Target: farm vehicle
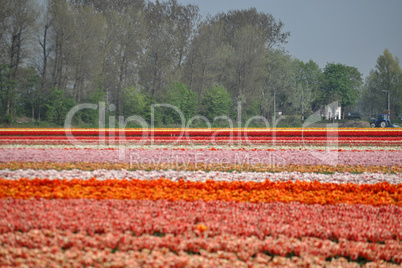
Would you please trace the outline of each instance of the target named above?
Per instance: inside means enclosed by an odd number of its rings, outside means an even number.
[[[370,124],[370,125],[372,128],[379,127],[383,128],[388,127],[400,127],[391,123],[390,114],[391,113],[386,113],[388,114],[382,114],[378,115],[377,119],[374,119]]]

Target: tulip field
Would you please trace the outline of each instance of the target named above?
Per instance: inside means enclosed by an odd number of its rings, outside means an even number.
[[[298,267],[400,267],[402,263],[402,129],[360,129],[356,128],[326,129],[305,129],[100,129],[0,129],[0,267],[260,267],[275,266]]]

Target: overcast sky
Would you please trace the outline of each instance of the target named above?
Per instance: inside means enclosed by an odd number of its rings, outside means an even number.
[[[375,66],[378,57],[387,47],[392,55],[402,59],[402,0],[276,0],[177,0],[183,4],[195,4],[199,6],[201,15],[214,14],[234,9],[246,9],[254,6],[258,11],[272,14],[276,20],[281,20],[285,25],[284,31],[290,31],[290,36],[285,48],[290,54],[303,61],[314,60],[323,69],[328,62],[340,63],[358,68],[364,79]]]

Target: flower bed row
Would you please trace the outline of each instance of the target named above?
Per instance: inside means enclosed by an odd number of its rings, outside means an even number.
[[[388,146],[402,146],[402,140],[398,138],[387,139],[377,138],[375,140],[357,139],[322,139],[324,140],[297,139],[285,140],[281,138],[277,138],[272,140],[257,139],[239,140],[235,139],[231,140],[227,139],[198,139],[196,140],[192,139],[188,140],[167,139],[160,138],[156,139],[145,139],[141,140],[125,139],[101,139],[97,138],[91,139],[82,139],[72,140],[66,139],[61,136],[61,139],[48,139],[44,137],[40,139],[0,139],[0,146],[15,145],[24,145],[28,146],[37,145],[41,145],[90,146],[144,146],[155,145],[164,146],[168,145],[193,146],[197,146],[201,145],[208,146],[233,146],[231,145],[251,146],[255,147],[260,146],[272,146],[276,147],[293,146],[302,147],[311,146],[338,146],[342,147],[357,146],[383,147]]]
[[[171,136],[167,137],[163,136],[146,137],[118,136],[40,136],[0,136],[0,137],[2,143],[11,142],[49,141],[50,142],[54,141],[75,143],[73,142],[95,142],[100,143],[104,142],[113,143],[149,143],[154,142],[159,143],[163,142],[190,143],[208,142],[209,143],[240,143],[272,143],[276,142],[281,143],[296,143],[300,144],[307,143],[372,143],[393,143],[398,144],[402,143],[401,137],[325,137],[285,137],[281,136],[275,137],[270,136],[258,137],[225,137],[213,137],[209,138],[203,137],[181,137]]]
[[[189,237],[196,237],[202,234],[206,237],[211,237],[225,235],[232,235],[240,237],[249,237],[253,236],[263,239],[267,236],[275,237],[284,236],[292,238],[312,237],[337,241],[343,239],[381,244],[402,239],[402,227],[400,223],[402,208],[392,205],[375,207],[370,205],[347,205],[343,204],[329,205],[309,205],[297,203],[246,203],[214,201],[206,202],[202,201],[188,202],[181,201],[117,200],[55,199],[51,200],[39,199],[22,200],[18,199],[0,199],[0,210],[3,216],[0,220],[0,234],[19,231],[24,232],[43,229],[48,230],[62,230],[74,233],[83,232],[90,234],[103,234],[111,232],[130,232],[136,236],[158,233],[162,235],[181,235]]]
[[[195,141],[231,141],[229,140],[246,142],[248,141],[252,142],[257,141],[263,141],[270,142],[268,141],[299,142],[307,141],[305,142],[324,141],[333,142],[337,141],[341,142],[374,141],[378,140],[386,142],[401,141],[401,137],[341,137],[343,136],[335,137],[325,137],[327,136],[319,137],[285,137],[281,136],[275,137],[270,136],[258,137],[244,137],[232,136],[234,137],[221,136],[212,138],[200,137],[184,137],[171,136],[167,137],[163,136],[152,136],[150,137],[146,136],[142,137],[134,136],[1,136],[0,138],[5,141],[8,140],[13,140],[17,141],[20,140],[24,141],[35,140],[55,140],[64,141],[62,140],[95,141],[101,140],[109,141],[113,140],[128,141],[169,141]]]
[[[335,242],[324,239],[306,237],[294,238],[281,235],[275,238],[271,236],[265,236],[262,240],[254,235],[245,237],[236,235],[216,235],[210,236],[208,231],[200,232],[208,227],[202,224],[189,227],[195,229],[195,232],[182,235],[174,235],[162,233],[152,229],[139,235],[129,229],[124,233],[112,229],[107,235],[98,229],[81,232],[74,232],[61,230],[40,232],[35,230],[7,233],[0,237],[0,242],[7,243],[9,247],[34,249],[46,247],[53,248],[57,247],[65,249],[77,248],[79,251],[89,247],[93,249],[104,250],[104,249],[124,251],[140,251],[146,249],[153,250],[159,248],[166,248],[173,252],[187,252],[198,253],[202,250],[209,252],[215,252],[224,251],[234,253],[239,256],[246,255],[247,259],[258,253],[285,256],[292,253],[298,256],[302,254],[317,255],[323,255],[328,258],[338,256],[348,257],[352,255],[363,256],[369,260],[376,260],[385,259],[389,262],[392,257],[397,264],[401,262],[402,245],[395,240],[388,240],[382,243],[356,242],[341,238]],[[322,247],[316,248],[316,243],[320,243]],[[155,238],[159,236],[167,238]]]
[[[302,257],[315,255],[328,260],[343,257],[350,260],[383,261],[397,264],[402,262],[402,228],[399,222],[402,211],[400,207],[393,206],[377,207],[362,205],[305,205],[297,203],[283,204],[284,203],[259,204],[224,202],[207,202],[129,201],[107,200],[103,201],[87,200],[0,200],[0,211],[7,217],[0,220],[0,243],[6,245],[0,252],[0,256],[9,256],[26,257],[34,252],[55,254],[72,251],[79,255],[85,255],[88,251],[104,253],[109,252],[106,257],[112,252],[138,252],[143,250],[171,252],[180,256],[199,255],[206,257],[214,257],[207,254],[219,254],[213,258],[222,258],[222,254],[228,256],[232,253],[235,261],[255,261],[258,254],[265,257],[267,261],[272,260],[272,256],[288,256]]]
[[[208,164],[190,163],[180,164],[182,163],[155,163],[145,164],[119,163],[75,162],[66,162],[62,163],[52,162],[14,162],[8,162],[0,163],[0,169],[4,169],[17,170],[21,169],[40,170],[46,170],[50,169],[57,170],[70,170],[75,169],[91,171],[99,169],[116,170],[144,170],[148,171],[153,170],[167,170],[190,171],[202,171],[209,172],[213,171],[238,172],[268,172],[272,173],[285,172],[316,173],[332,174],[335,173],[357,173],[359,174],[368,172],[371,173],[398,174],[402,172],[402,166],[360,166],[338,165],[334,166],[328,165],[272,165],[266,164],[260,165],[246,164],[248,163],[238,164],[212,163]]]
[[[175,201],[179,200],[190,201],[200,200],[209,201],[219,200],[223,201],[252,202],[256,203],[261,202],[299,202],[307,204],[334,204],[338,203],[359,204],[368,204],[377,206],[386,205],[393,205],[402,206],[402,184],[394,185],[385,182],[380,184],[368,185],[346,184],[334,184],[314,182],[275,182],[267,181],[259,183],[253,182],[217,182],[210,180],[203,182],[186,182],[182,180],[175,182],[162,178],[158,180],[145,181],[141,180],[118,180],[114,179],[106,180],[60,180],[36,179],[30,180],[26,179],[14,180],[0,179],[0,198],[16,198],[27,199],[31,198],[62,199],[72,199],[79,198],[100,199],[167,200]]]
[[[213,172],[197,171],[165,170],[154,171],[134,170],[136,171],[120,170],[110,170],[102,169],[90,171],[85,171],[77,169],[71,170],[26,170],[22,169],[16,170],[5,169],[0,171],[0,177],[11,180],[17,180],[21,178],[34,179],[38,178],[45,179],[58,179],[60,178],[70,180],[75,179],[88,180],[94,178],[98,180],[106,180],[111,178],[118,179],[133,179],[150,180],[162,178],[166,178],[175,181],[181,180],[194,182],[198,181],[203,182],[207,180],[222,181],[230,182],[235,181],[242,181],[263,182],[266,180],[275,181],[305,181],[309,182],[316,181],[323,183],[345,183],[368,184],[374,184],[383,182],[387,182],[391,184],[399,184],[402,180],[402,174],[367,173],[355,174],[336,173],[332,174],[305,173],[297,172],[280,172],[276,173],[266,172],[227,172],[211,171]]]
[[[166,245],[165,238],[144,237],[144,239],[152,241],[155,246],[152,250],[144,249],[140,251],[123,251],[107,248],[103,250],[97,249],[87,248],[80,250],[74,247],[70,249],[60,250],[60,247],[44,247],[40,249],[34,249],[6,247],[0,250],[0,257],[3,257],[3,262],[6,267],[17,267],[21,266],[38,267],[106,267],[166,267],[167,262],[170,267],[268,267],[273,266],[296,267],[350,267],[359,268],[364,262],[366,267],[400,267],[391,257],[392,263],[383,260],[375,261],[368,261],[367,259],[360,257],[355,253],[351,256],[345,258],[338,256],[325,258],[321,256],[311,255],[304,253],[299,257],[294,256],[293,252],[288,254],[289,258],[276,255],[272,256],[268,252],[258,253],[251,257],[243,261],[243,256],[236,253],[228,252],[214,252],[210,253],[200,248],[199,253],[185,252],[175,252],[164,246],[159,247],[159,244]],[[386,253],[388,255],[383,254],[384,258],[390,254]]]
[[[146,250],[171,252],[176,255],[183,256],[194,254],[217,260],[218,257],[230,256],[233,261],[254,263],[256,254],[265,256],[265,263],[269,262],[271,256],[311,256],[319,256],[323,259],[329,259],[341,257],[356,261],[360,259],[367,261],[385,261],[400,264],[402,259],[402,246],[394,241],[388,241],[384,244],[375,244],[364,242],[353,242],[343,239],[337,243],[327,240],[306,237],[299,239],[290,238],[282,236],[277,238],[267,237],[263,240],[253,237],[243,238],[227,235],[223,236],[190,238],[179,235],[174,236],[170,235],[159,237],[152,235],[133,236],[131,232],[119,233],[115,231],[107,234],[98,234],[74,233],[62,231],[32,231],[20,234],[5,234],[1,240],[9,245],[0,250],[0,256],[6,257],[8,255],[19,257],[34,258],[34,252],[59,254],[67,250],[75,253],[73,257],[84,256],[87,251],[97,252],[100,256],[86,265],[96,262],[106,261],[111,252],[120,252],[124,253],[139,252]]]
[[[223,149],[189,149],[179,148],[178,150],[168,149],[163,150],[153,149],[130,149],[126,148],[107,150],[92,149],[86,148],[82,149],[78,148],[68,150],[68,154],[65,149],[32,149],[34,148],[22,149],[4,148],[0,150],[0,162],[9,162],[13,161],[22,162],[58,162],[62,163],[71,162],[85,162],[110,163],[125,162],[133,165],[178,163],[207,165],[213,164],[266,165],[331,165],[368,166],[402,166],[402,150],[388,151],[383,151],[379,150],[367,151],[331,150],[332,151],[314,150],[245,150]]]
[[[317,181],[323,183],[344,183],[367,184],[375,184],[385,182],[392,184],[399,184],[402,180],[402,174],[366,173],[357,174],[341,173],[326,174],[293,172],[280,172],[276,173],[266,172],[222,172],[216,171],[206,172],[201,170],[195,171],[169,170],[154,170],[148,171],[140,170],[130,171],[122,169],[120,170],[113,170],[99,169],[91,171],[86,171],[77,169],[69,170],[36,170],[30,169],[26,170],[22,169],[15,170],[5,169],[0,171],[0,178],[4,178],[10,180],[19,180],[20,178],[33,179],[39,178],[42,179],[65,179],[70,180],[75,179],[88,180],[94,178],[98,180],[106,180],[111,178],[118,179],[131,179],[152,180],[162,178],[166,178],[173,181],[177,181],[182,180],[196,182],[204,182],[208,180],[229,182],[238,181],[264,182],[266,179],[274,182],[281,181],[303,181],[310,182]]]
[[[82,136],[107,136],[111,135],[138,136],[195,136],[214,137],[221,136],[226,137],[230,136],[247,137],[266,137],[270,136],[285,137],[324,137],[329,136],[352,137],[402,137],[402,129],[330,129],[280,129],[235,129],[231,130],[223,129],[146,129],[127,129],[123,130],[119,129],[65,129],[61,128],[59,129],[0,129],[0,136],[63,136],[67,135]]]

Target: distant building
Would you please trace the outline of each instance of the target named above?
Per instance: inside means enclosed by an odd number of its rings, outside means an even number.
[[[342,115],[342,111],[340,106],[333,104],[326,106],[323,109],[323,116],[324,116],[326,120],[330,120],[334,119],[336,120],[340,120]]]

